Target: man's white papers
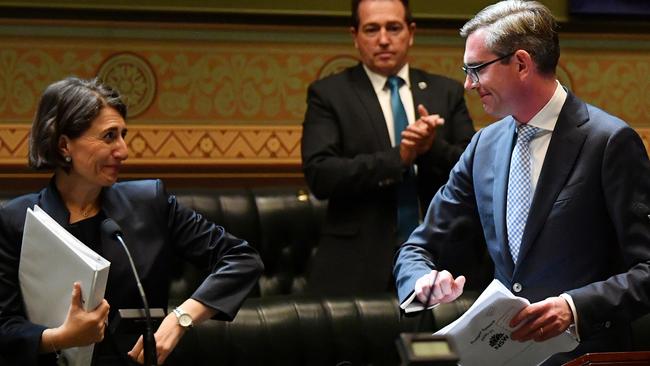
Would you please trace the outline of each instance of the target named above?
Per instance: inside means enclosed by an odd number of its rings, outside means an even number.
[[[90,312],[100,304],[104,296],[110,263],[86,246],[61,226],[39,207],[35,206],[33,211],[28,208],[25,222],[19,270],[19,282],[28,318],[31,322],[52,328],[60,326],[66,318],[71,301],[72,286],[74,282],[81,282],[83,309]],[[94,345],[67,349],[62,350],[70,366],[83,366],[91,364]]]
[[[446,335],[460,357],[460,366],[489,365],[527,366],[540,364],[554,354],[573,350],[578,344],[574,337],[567,332],[543,342],[528,341],[524,342],[514,341],[509,337],[515,329],[509,326],[510,320],[522,309],[529,304],[528,300],[520,297],[516,297],[500,282],[495,279],[479,297],[471,307],[457,320],[434,334],[439,335]]]

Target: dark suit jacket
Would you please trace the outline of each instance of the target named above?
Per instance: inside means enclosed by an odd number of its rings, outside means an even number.
[[[120,182],[102,190],[102,215],[114,219],[122,229],[140,277],[151,308],[167,308],[167,302],[171,268],[175,257],[185,258],[201,269],[211,273],[191,297],[218,311],[217,319],[232,320],[247,295],[256,283],[263,266],[257,252],[245,242],[226,233],[223,228],[205,220],[201,215],[178,204],[175,197],[167,194],[160,180]],[[17,364],[36,365],[41,334],[45,327],[29,322],[26,318],[18,283],[18,268],[26,209],[37,204],[64,227],[68,226],[69,215],[52,181],[49,186],[40,192],[19,197],[6,204],[0,211],[0,352]],[[142,308],[142,303],[127,258],[119,243],[111,238],[102,237],[99,243],[87,244],[111,262],[105,298],[111,306],[111,313],[121,308]]]
[[[570,92],[558,118],[543,165],[524,232],[518,262],[513,264],[507,244],[505,212],[510,157],[514,142],[515,122],[510,116],[478,132],[453,170],[447,183],[434,198],[425,221],[401,248],[394,269],[400,300],[404,300],[413,290],[415,281],[434,267],[437,243],[445,242],[449,227],[460,217],[470,218],[482,233],[495,266],[495,277],[515,293],[534,302],[566,292],[572,297],[577,309],[579,332],[583,342],[576,352],[616,350],[625,348],[629,342],[629,322],[648,310],[650,303],[650,223],[647,216],[650,203],[650,164],[643,144],[636,132],[622,121],[580,100]]]
[[[396,247],[396,222],[397,214],[396,187],[402,180],[404,169],[401,163],[398,147],[392,147],[382,110],[371,83],[361,64],[340,73],[315,82],[308,88],[308,106],[303,127],[302,148],[303,168],[308,185],[316,197],[329,200],[326,220],[310,277],[309,289],[319,293],[340,294],[354,294],[386,290],[390,280],[392,258]],[[437,189],[446,181],[449,172],[470,140],[474,131],[464,100],[464,90],[457,81],[410,68],[410,82],[415,106],[422,104],[432,113],[438,114],[445,119],[445,125],[437,129],[433,145],[429,152],[419,157],[416,162],[418,169],[418,190],[421,206],[426,207]]]

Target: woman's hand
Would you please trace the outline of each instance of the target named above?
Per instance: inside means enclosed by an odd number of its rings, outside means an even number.
[[[82,304],[81,287],[79,283],[74,283],[72,292],[71,301],[67,316],[63,324],[57,328],[51,329],[47,329],[43,332],[41,342],[41,350],[45,352],[51,352],[67,348],[83,346],[99,342],[103,340],[108,315],[110,307],[105,298],[96,309],[90,312],[85,311]]]
[[[175,348],[186,331],[178,322],[176,315],[171,311],[165,318],[154,335],[156,343],[157,364],[162,365],[170,354]],[[193,299],[187,299],[180,307],[192,317],[194,326],[214,316],[218,311],[212,309]],[[143,339],[141,335],[133,348],[128,354],[132,359],[141,364],[144,363]]]
[[[156,346],[157,364],[162,365],[178,343],[186,331],[185,329],[179,325],[176,315],[171,311],[165,318],[154,335]],[[138,363],[143,364],[144,362],[144,351],[143,338],[141,335],[132,350],[128,352],[128,355]]]

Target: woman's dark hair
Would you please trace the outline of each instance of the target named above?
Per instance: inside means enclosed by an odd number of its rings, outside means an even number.
[[[29,144],[29,166],[37,170],[50,170],[60,168],[69,171],[72,163],[66,162],[59,150],[59,140],[62,135],[66,135],[69,139],[75,139],[89,129],[93,120],[98,116],[102,108],[107,107],[113,108],[126,120],[127,108],[117,91],[102,83],[97,79],[85,80],[74,77],[69,77],[63,80],[58,81],[48,86],[41,97],[32,126]]]

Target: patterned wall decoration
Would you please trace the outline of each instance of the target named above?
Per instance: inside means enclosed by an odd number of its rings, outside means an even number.
[[[123,93],[127,104],[130,118],[134,118],[148,109],[153,101],[156,89],[156,81],[154,73],[152,69],[148,63],[136,54],[123,53],[114,55],[105,60],[98,70],[97,75],[100,79],[115,87]]]
[[[41,91],[51,82],[71,74],[86,78],[98,76],[122,91],[130,108],[128,143],[132,153],[127,164],[134,167],[156,166],[162,172],[166,166],[187,167],[195,166],[212,167],[217,171],[226,166],[283,166],[296,177],[300,177],[300,127],[305,110],[306,90],[310,82],[356,63],[356,51],[349,40],[331,36],[331,41],[309,42],[284,29],[250,31],[248,38],[260,37],[258,41],[235,42],[226,40],[231,29],[220,28],[200,37],[188,36],[184,33],[166,38],[137,37],[139,29],[132,29],[132,37],[115,37],[98,32],[76,37],[57,35],[46,36],[38,32],[31,36],[18,36],[10,32],[0,38],[0,171],[9,172],[25,165],[29,127]],[[596,48],[587,45],[597,42],[598,34],[591,39],[582,39],[586,46],[564,47],[558,72],[560,80],[578,95],[627,121],[641,133],[647,146],[650,139],[650,51],[637,48],[633,36],[629,47]],[[416,45],[411,53],[411,65],[463,81],[464,75],[460,69],[463,50],[455,36],[432,37],[428,35],[426,46]],[[466,94],[470,112],[478,127],[489,124],[493,118],[485,114],[474,92]],[[78,26],[68,29],[67,33],[84,34]],[[320,35],[326,38],[333,32],[329,30]],[[320,30],[302,29],[317,35]],[[221,34],[212,41],[208,35]],[[4,32],[0,22],[0,36]]]
[[[592,103],[613,114],[619,116],[633,125],[640,126],[650,126],[650,53],[636,53],[624,52],[611,54],[595,52],[578,52],[578,50],[572,50],[564,63],[565,68],[573,80],[580,95]]]
[[[170,164],[184,164],[209,163],[211,159],[234,160],[241,160],[241,164],[257,164],[261,161],[272,159],[278,162],[285,161],[293,162],[300,154],[300,144],[301,130],[299,126],[273,126],[269,127],[247,126],[138,126],[135,132],[128,137],[127,142],[136,164],[146,164],[147,160],[170,159]]]
[[[300,157],[300,146],[301,130],[300,126],[255,126],[227,125],[219,126],[197,125],[177,125],[173,126],[140,125],[130,128],[126,141],[129,148],[129,165],[138,166],[145,166],[162,164],[166,166],[188,166],[221,163],[221,164],[258,165],[272,161],[276,163],[295,163]],[[29,124],[4,124],[0,130],[0,161],[6,166],[25,166],[28,149]]]

